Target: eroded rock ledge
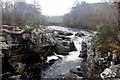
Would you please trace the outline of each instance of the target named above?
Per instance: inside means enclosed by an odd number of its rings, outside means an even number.
[[[41,75],[40,74],[42,69],[46,68],[49,64],[46,63],[47,56],[53,55],[55,51],[56,54],[68,55],[68,52],[71,51],[75,50],[75,48],[73,44],[73,42],[71,42],[71,40],[66,37],[59,32],[56,34],[52,31],[48,29],[48,28],[44,26],[40,26],[37,28],[26,29],[24,30],[14,26],[3,25],[1,29],[0,30],[1,34],[0,35],[0,42],[2,53],[0,53],[0,54],[2,57],[2,75],[3,79],[5,79],[11,76],[16,75],[20,75],[19,77],[23,78],[24,79],[40,79]],[[62,33],[66,35],[71,35],[71,33]],[[59,35],[60,34],[62,35]]]

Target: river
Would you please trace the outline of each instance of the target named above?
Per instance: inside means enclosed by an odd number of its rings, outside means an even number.
[[[90,37],[92,34],[86,31],[81,30],[77,30],[69,28],[62,27],[56,26],[48,26],[49,29],[57,30],[66,32],[70,32],[74,34],[70,36],[66,36],[72,39],[71,40],[74,42],[74,46],[75,46],[77,50],[75,51],[69,52],[69,55],[66,56],[58,55],[55,56],[60,56],[62,57],[63,58],[58,60],[46,71],[42,73],[45,75],[42,75],[42,78],[56,78],[57,76],[66,74],[70,73],[71,68],[72,69],[76,69],[74,68],[80,67],[81,63],[83,59],[78,57],[80,54],[81,49],[81,45],[82,41],[86,41],[84,42],[89,43]],[[75,32],[76,34],[77,32],[81,32],[85,34],[87,36],[81,37],[75,36]],[[90,46],[89,44],[88,48]]]

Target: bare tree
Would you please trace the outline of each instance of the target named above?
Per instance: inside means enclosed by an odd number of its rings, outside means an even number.
[[[36,26],[42,24],[43,20],[45,20],[41,12],[41,8],[40,7],[37,3],[37,2],[35,3],[34,1],[34,4],[29,4],[25,2],[14,2],[14,3],[11,1],[7,2],[9,1],[5,2],[2,3],[4,3],[4,7],[2,7],[3,11],[2,12],[2,17],[3,15],[2,20],[3,20],[2,24],[12,25],[16,25],[22,27],[26,26],[24,25]]]
[[[85,2],[80,3],[76,4],[76,6],[72,7],[71,12],[69,14],[65,15],[64,16],[64,22],[63,20],[64,25],[72,27],[80,28],[89,29],[95,29],[95,26],[102,24],[109,24],[113,25],[113,24],[115,25],[116,24],[117,16],[117,9],[114,5],[107,3],[93,3],[89,4]]]

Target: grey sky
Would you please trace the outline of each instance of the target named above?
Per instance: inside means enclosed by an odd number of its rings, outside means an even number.
[[[53,16],[64,15],[64,14],[69,12],[71,7],[74,5],[75,1],[80,1],[78,2],[85,1],[89,3],[95,3],[100,2],[105,0],[35,0],[38,4],[40,4],[42,11],[43,14],[46,15]],[[29,3],[32,3],[34,0],[25,0]],[[18,1],[25,1],[23,0],[15,0]]]

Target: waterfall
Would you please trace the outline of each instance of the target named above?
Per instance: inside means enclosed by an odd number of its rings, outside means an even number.
[[[75,46],[77,50],[78,51],[75,51],[69,52],[69,54],[65,60],[67,61],[71,61],[76,60],[81,58],[77,57],[80,55],[81,48],[81,44],[83,39],[78,37],[78,38],[73,40]]]
[[[45,73],[46,74],[41,77],[43,78],[55,78],[59,75],[63,75],[71,72],[70,71],[70,70],[75,68],[79,66],[80,66],[81,62],[82,64],[83,59],[78,57],[80,54],[81,48],[82,46],[81,45],[83,41],[86,42],[85,40],[86,40],[85,38],[84,40],[85,37],[79,37],[74,35],[78,32],[76,31],[71,31],[71,32],[74,34],[70,36],[66,36],[72,39],[71,40],[74,44],[75,48],[76,46],[76,51],[72,51],[68,53],[70,54],[64,57],[61,55],[54,54],[56,55],[54,56],[61,57],[61,59],[60,59],[53,64]],[[67,31],[65,30],[67,29],[68,30],[68,28],[65,29],[59,28],[60,29]],[[87,39],[88,40],[90,38],[86,37]],[[69,31],[70,33],[70,29]],[[85,33],[87,34],[89,33]],[[90,35],[86,35],[88,36]],[[56,27],[55,28],[56,30]]]

